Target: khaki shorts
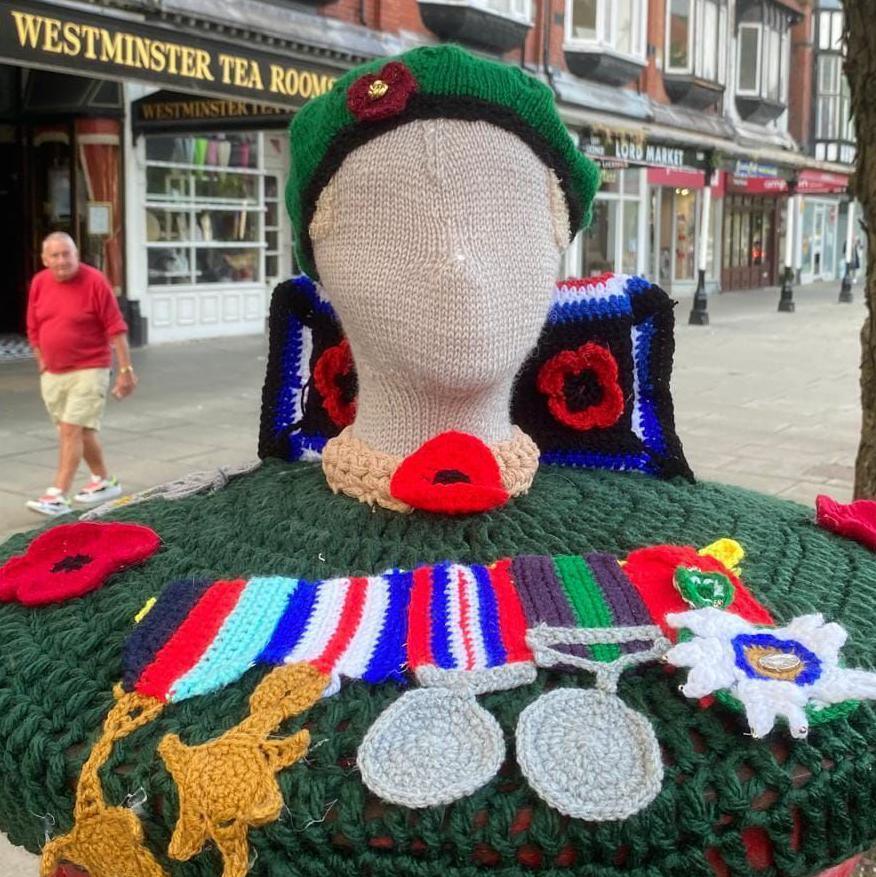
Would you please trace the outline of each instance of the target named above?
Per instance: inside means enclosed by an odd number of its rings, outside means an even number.
[[[109,386],[110,373],[108,368],[89,368],[57,374],[43,372],[40,377],[41,392],[44,403],[54,423],[62,422],[80,426],[90,429],[99,430]]]

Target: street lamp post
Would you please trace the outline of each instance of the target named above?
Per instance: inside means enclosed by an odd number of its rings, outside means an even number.
[[[689,325],[709,325],[708,300],[705,285],[705,278],[707,263],[708,247],[711,207],[711,192],[712,180],[714,171],[710,169],[706,174],[701,209],[701,217],[698,241],[698,258],[697,262],[698,272],[698,280],[689,317]]]
[[[852,253],[854,242],[854,229],[855,203],[853,199],[849,201],[848,214],[847,237],[845,245],[845,268],[838,300],[839,303],[849,303],[853,302],[851,269]]]
[[[794,250],[797,219],[796,215],[798,208],[796,194],[789,194],[787,213],[784,268],[784,272],[778,309],[779,312],[794,313],[795,305],[793,298]]]

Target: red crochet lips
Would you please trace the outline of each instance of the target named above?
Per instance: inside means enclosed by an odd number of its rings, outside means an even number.
[[[17,601],[30,606],[41,605],[80,596],[100,587],[109,576],[127,567],[144,561],[158,549],[160,542],[158,535],[148,527],[133,524],[117,523],[78,522],[54,527],[38,536],[28,547],[24,554],[11,557],[0,569],[0,602]]]
[[[393,497],[417,509],[448,514],[465,514],[487,511],[508,502],[509,496],[502,483],[498,464],[486,444],[472,435],[456,431],[447,431],[426,442],[416,451],[404,459],[393,474],[390,483],[390,492]]]

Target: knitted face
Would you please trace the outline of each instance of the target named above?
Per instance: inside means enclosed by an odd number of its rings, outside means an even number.
[[[404,382],[422,395],[473,399],[510,385],[522,361],[535,344],[547,312],[561,253],[569,238],[567,210],[555,176],[520,139],[490,123],[440,119],[413,121],[371,140],[348,155],[319,198],[310,230],[318,273],[350,341],[363,393],[372,374]]]

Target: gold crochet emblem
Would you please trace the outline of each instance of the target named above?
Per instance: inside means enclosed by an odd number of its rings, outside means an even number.
[[[196,746],[186,746],[175,733],[165,736],[157,748],[178,788],[180,815],[167,853],[174,859],[184,861],[196,855],[208,840],[214,841],[224,859],[223,877],[243,877],[249,869],[248,829],[273,822],[279,817],[284,803],[276,776],[279,771],[297,762],[308,750],[310,734],[305,729],[285,739],[268,739],[285,720],[306,710],[320,698],[330,679],[308,664],[294,664],[276,668],[257,686],[250,698],[250,716],[215,740]]]
[[[41,877],[52,877],[63,860],[86,870],[91,877],[166,877],[166,873],[145,845],[142,826],[136,815],[129,808],[108,806],[104,798],[98,772],[109,756],[114,743],[155,718],[165,706],[159,700],[133,692],[126,694],[119,684],[114,690],[116,702],[106,718],[101,737],[84,765],[78,781],[73,828],[67,835],[51,840],[44,846],[40,867]]]
[[[388,83],[380,79],[376,79],[369,85],[368,94],[369,99],[373,100],[377,100],[383,97],[389,89]]]

